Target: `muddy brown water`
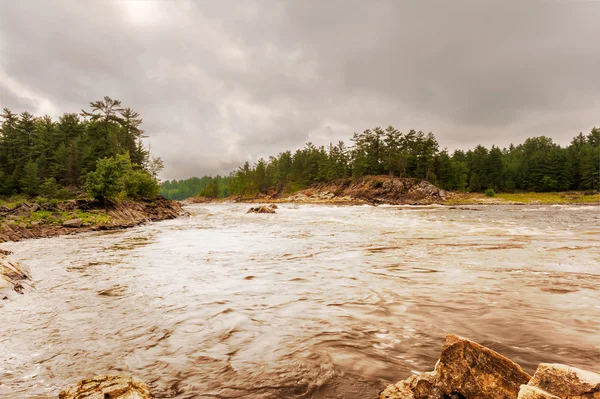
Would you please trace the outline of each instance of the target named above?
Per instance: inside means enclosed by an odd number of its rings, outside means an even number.
[[[246,215],[247,204],[199,205],[187,207],[194,215],[132,229],[2,244],[30,269],[36,290],[0,304],[0,398],[55,398],[61,388],[95,374],[130,373],[148,382],[157,398],[375,398],[384,385],[433,368],[447,332],[469,337],[512,358],[531,373],[539,362],[561,362],[600,373],[600,208],[589,206],[563,206],[399,207],[282,205],[275,215]]]

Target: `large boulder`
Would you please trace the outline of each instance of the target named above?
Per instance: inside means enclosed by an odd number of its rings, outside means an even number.
[[[582,370],[561,364],[548,364],[542,363],[538,367],[532,379],[529,381],[528,386],[532,387],[536,387],[552,395],[560,397],[562,399],[600,399],[600,375],[592,372]]]
[[[59,395],[59,399],[151,399],[152,397],[149,388],[146,384],[139,380],[129,376],[124,376],[115,375],[111,376],[97,376],[93,378],[80,381],[77,385],[67,390],[62,391]]]
[[[517,398],[520,386],[527,383],[531,377],[518,365],[501,355],[472,341],[453,335],[448,335],[439,360],[433,372],[411,377],[394,385],[388,386],[380,395],[380,399],[448,399],[452,398],[471,399],[498,399]]]

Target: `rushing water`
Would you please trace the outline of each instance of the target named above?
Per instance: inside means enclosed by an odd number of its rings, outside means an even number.
[[[189,206],[192,216],[126,230],[4,244],[31,270],[36,290],[0,305],[0,398],[54,398],[61,388],[95,374],[130,373],[148,382],[157,398],[375,398],[385,384],[433,368],[447,332],[469,337],[508,356],[532,372],[539,362],[561,362],[599,372],[600,366],[600,211],[599,207],[545,206],[447,208],[443,207],[342,207],[283,204],[275,215],[245,215],[248,206],[226,204]]]

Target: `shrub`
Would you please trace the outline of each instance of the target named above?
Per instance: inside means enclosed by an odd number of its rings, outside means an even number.
[[[127,197],[134,199],[147,198],[155,197],[161,189],[155,179],[147,172],[141,170],[137,170],[131,172],[124,176],[123,180],[125,193]]]
[[[55,194],[55,198],[62,200],[64,200],[72,198],[74,195],[72,191],[65,187],[62,187],[58,189]]]
[[[41,187],[41,194],[45,196],[47,198],[54,198],[56,195],[57,190],[59,189],[59,185],[54,177],[50,177],[52,178],[47,178],[44,182]]]
[[[42,197],[38,197],[36,200],[37,205],[44,205],[47,201],[47,199]]]
[[[89,195],[96,199],[103,200],[106,198],[112,198],[118,195],[123,188],[122,175],[122,169],[118,159],[111,158],[104,158],[98,160],[96,164],[96,170],[88,174],[85,187]]]
[[[56,209],[59,203],[58,199],[54,198],[49,201],[50,205],[55,209]]]
[[[495,197],[496,195],[496,193],[494,189],[493,188],[489,188],[485,191],[485,195],[488,197]]]

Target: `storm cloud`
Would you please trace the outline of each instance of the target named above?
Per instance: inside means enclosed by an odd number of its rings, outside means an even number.
[[[600,46],[599,1],[420,1],[380,0],[194,1],[122,0],[88,1],[0,0],[0,106],[13,110],[54,115],[76,111],[107,94],[142,114],[152,153],[165,161],[164,179],[229,172],[239,164],[303,146],[306,141],[323,144],[351,137],[353,132],[389,123],[404,131],[412,128],[434,132],[442,146],[465,149],[477,144],[506,146],[534,135],[546,135],[566,145],[574,134],[600,124]]]

